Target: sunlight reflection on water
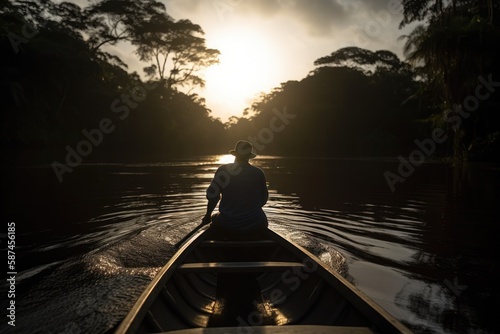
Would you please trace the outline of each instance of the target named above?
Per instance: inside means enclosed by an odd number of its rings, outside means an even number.
[[[231,163],[234,162],[235,157],[233,155],[229,154],[225,154],[225,155],[218,156],[216,161],[215,163],[220,165],[225,164]]]

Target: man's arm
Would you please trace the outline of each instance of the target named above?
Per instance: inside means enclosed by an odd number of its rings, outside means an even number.
[[[214,197],[216,198],[209,198],[208,201],[206,215],[203,217],[202,222],[203,224],[207,224],[211,222],[211,215],[217,204],[219,200],[219,197]]]
[[[220,167],[215,174],[209,186],[206,191],[206,197],[208,201],[207,206],[207,210],[205,215],[202,219],[202,223],[205,225],[211,222],[211,215],[221,197],[221,191],[219,185],[218,185],[216,180],[218,179],[217,176],[220,169]]]

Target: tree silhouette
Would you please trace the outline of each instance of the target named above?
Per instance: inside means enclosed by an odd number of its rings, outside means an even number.
[[[433,125],[446,127],[453,138],[453,155],[456,160],[467,160],[473,155],[481,154],[481,149],[475,149],[476,142],[482,142],[497,138],[496,132],[500,130],[497,116],[491,113],[490,106],[497,97],[485,102],[479,110],[470,116],[464,117],[462,104],[466,97],[473,96],[478,85],[478,77],[482,75],[498,75],[498,52],[495,46],[500,37],[500,30],[498,19],[493,13],[499,13],[499,5],[491,2],[467,1],[454,1],[450,4],[439,1],[435,2],[425,1],[420,2],[408,1],[403,3],[405,7],[405,17],[402,24],[406,24],[414,20],[429,19],[428,25],[419,25],[408,35],[401,37],[406,39],[404,50],[409,61],[418,68],[426,82],[426,90],[434,92],[435,103],[440,106],[440,113],[429,118]],[[460,117],[460,126],[444,123],[452,118]],[[494,125],[486,127],[484,123],[487,120]]]
[[[390,71],[406,71],[408,75],[409,68],[407,63],[403,63],[394,53],[386,50],[381,50],[374,52],[356,47],[345,47],[331,53],[330,55],[319,58],[313,64],[317,66],[324,65],[345,66],[353,68],[357,68],[367,72],[365,73],[374,72],[377,70],[381,70],[384,68]]]
[[[0,23],[0,51],[4,60],[0,66],[0,96],[2,103],[0,138],[0,148],[11,154],[3,154],[2,159],[22,159],[48,162],[63,161],[68,147],[73,148],[85,138],[82,133],[97,128],[102,119],[110,119],[115,130],[105,138],[87,159],[102,160],[162,159],[177,154],[212,152],[218,148],[224,135],[222,122],[213,119],[202,98],[177,92],[176,88],[182,84],[193,85],[201,83],[196,76],[197,69],[212,62],[219,51],[206,49],[200,27],[186,20],[175,21],[168,15],[160,2],[148,1],[101,1],[83,9],[70,2],[57,3],[48,0],[16,1],[2,0]],[[146,84],[137,73],[128,73],[126,64],[117,56],[107,51],[105,46],[126,42],[144,51],[155,42],[154,38],[164,38],[169,45],[157,45],[172,54],[165,85],[149,82],[148,89],[144,88]]]
[[[261,95],[252,105],[253,115],[249,118],[232,119],[227,132],[233,141],[239,137],[254,139],[254,146],[264,154],[281,154],[297,156],[327,156],[348,157],[396,155],[411,145],[417,130],[413,123],[418,109],[413,100],[403,104],[413,94],[417,86],[412,69],[391,52],[383,50],[375,52],[354,47],[340,49],[327,56],[319,58],[314,64],[321,65],[300,81],[289,81],[274,89],[270,93]],[[288,121],[280,123],[278,115],[282,114],[286,113],[295,116]],[[269,130],[272,126],[279,130],[270,139]]]
[[[205,46],[205,39],[202,37],[204,33],[200,26],[192,23],[188,20],[180,20],[176,22],[172,21],[168,23],[168,28],[163,31],[146,32],[138,43],[137,53],[142,61],[153,61],[153,64],[143,70],[151,78],[157,79],[165,83],[166,87],[170,88],[187,85],[196,86],[204,86],[204,80],[195,74],[200,70],[218,62],[219,51],[214,49],[210,49]]]
[[[96,50],[107,44],[114,45],[120,41],[128,41],[134,44],[138,43],[142,38],[141,34],[154,30],[165,30],[169,28],[169,23],[173,20],[166,13],[165,5],[158,1],[152,0],[102,0],[86,9],[85,12],[90,37],[88,41],[92,49]]]

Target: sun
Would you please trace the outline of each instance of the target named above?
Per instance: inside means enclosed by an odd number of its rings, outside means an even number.
[[[245,108],[250,106],[252,101],[257,97],[260,92],[265,92],[276,85],[276,69],[278,60],[273,51],[273,46],[265,34],[259,34],[258,31],[240,28],[227,31],[222,31],[216,34],[206,42],[221,52],[220,63],[206,69],[204,77],[206,82],[205,93],[206,98],[216,105],[232,111],[232,114],[240,116]]]

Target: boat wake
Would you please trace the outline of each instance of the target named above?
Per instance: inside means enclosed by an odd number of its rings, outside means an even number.
[[[270,225],[270,228],[274,231],[280,234],[287,239],[293,241],[297,244],[303,247],[320,259],[325,264],[344,277],[352,282],[353,278],[348,274],[348,264],[344,255],[331,245],[320,239],[311,236],[301,231],[293,231],[286,228],[285,226],[275,223]]]

